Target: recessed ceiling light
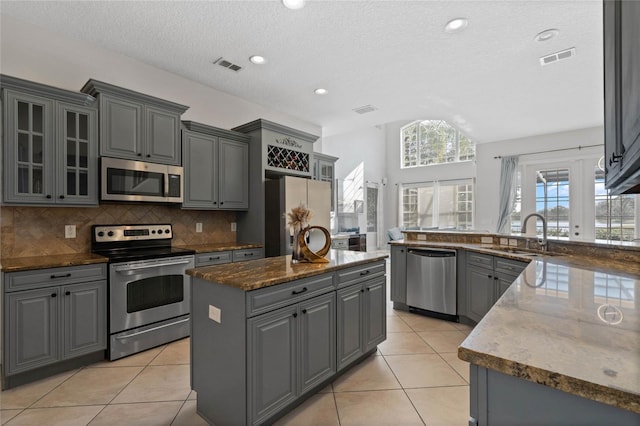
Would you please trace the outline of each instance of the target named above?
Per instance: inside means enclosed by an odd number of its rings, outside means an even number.
[[[282,0],[282,4],[286,7],[294,10],[303,8],[305,4],[305,0]]]
[[[541,42],[546,41],[558,35],[559,31],[560,30],[554,29],[547,29],[537,34],[534,38],[535,41]]]
[[[447,23],[445,26],[445,31],[448,33],[453,33],[461,31],[465,28],[466,28],[468,24],[468,20],[465,18],[455,18]]]
[[[328,91],[326,89],[322,88],[318,88],[314,90],[314,93],[318,95],[324,95],[328,93]]]
[[[252,63],[260,65],[266,63],[266,59],[262,56],[258,55],[254,55],[249,58]]]

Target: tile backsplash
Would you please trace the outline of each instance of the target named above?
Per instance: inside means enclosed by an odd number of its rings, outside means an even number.
[[[1,245],[0,256],[5,258],[59,254],[90,253],[91,239],[91,226],[95,224],[121,224],[172,223],[174,236],[172,245],[193,245],[220,242],[236,242],[236,232],[231,232],[231,223],[236,221],[236,212],[183,210],[176,207],[152,204],[130,204],[103,204],[95,208],[35,207],[10,207],[4,206],[0,209]],[[76,225],[76,238],[66,239],[64,233],[65,225]],[[196,223],[203,223],[203,232],[196,234]]]

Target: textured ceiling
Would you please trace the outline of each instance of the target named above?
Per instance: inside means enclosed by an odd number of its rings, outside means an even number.
[[[602,125],[602,6],[600,1],[311,1],[301,10],[288,10],[277,0],[249,1],[79,1],[1,1],[2,14],[90,42],[201,83],[323,127],[324,136],[399,120],[435,118],[451,121],[479,143]],[[577,56],[541,68],[538,57],[575,46]],[[443,27],[450,19],[462,16],[470,20],[466,30],[457,34],[446,34]],[[550,27],[561,30],[558,36],[546,42],[535,42],[534,35]],[[220,56],[244,68],[236,73],[211,63]],[[254,54],[266,56],[268,63],[258,67],[247,60]],[[362,116],[352,109],[370,104],[379,109]],[[318,86],[330,91],[322,97],[312,92]]]

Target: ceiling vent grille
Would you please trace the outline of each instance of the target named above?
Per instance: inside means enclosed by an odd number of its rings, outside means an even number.
[[[548,55],[539,58],[541,66],[543,66],[566,59],[570,58],[575,56],[575,48],[571,48],[561,51]]]
[[[377,110],[377,108],[371,105],[366,105],[364,106],[363,106],[353,109],[353,111],[359,114],[364,114],[369,113],[373,111]]]
[[[221,57],[216,60],[213,63],[236,72],[240,71],[242,68],[241,66],[234,64],[228,61],[222,57]]]

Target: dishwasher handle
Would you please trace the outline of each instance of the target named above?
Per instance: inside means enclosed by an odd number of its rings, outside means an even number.
[[[429,257],[455,257],[457,252],[453,251],[430,250],[419,250],[411,249],[407,252],[416,256]]]

